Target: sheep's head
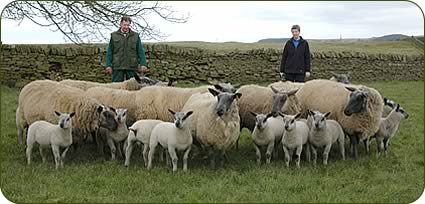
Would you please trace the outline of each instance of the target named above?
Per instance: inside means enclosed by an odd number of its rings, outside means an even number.
[[[217,97],[218,101],[215,110],[217,115],[221,117],[222,116],[226,113],[230,111],[231,109],[232,104],[234,100],[239,98],[243,95],[240,93],[232,93],[222,92],[209,88],[209,92],[214,96]]]
[[[335,80],[335,81],[346,84],[351,84],[352,80],[352,76],[349,74],[337,74],[333,72],[332,71],[333,77]]]
[[[256,118],[256,125],[258,129],[263,130],[267,125],[267,119],[271,117],[272,117],[272,115],[270,112],[268,115],[262,114],[257,114],[253,112],[249,112]]]
[[[283,118],[284,126],[286,131],[291,131],[295,129],[296,127],[296,120],[301,117],[301,113],[299,113],[295,115],[286,115],[280,112],[279,111],[279,115]]]
[[[348,116],[350,116],[354,113],[358,113],[366,111],[369,92],[366,90],[362,89],[358,89],[351,87],[346,87],[347,90],[351,91],[351,92],[348,103],[344,110],[344,114]]]
[[[223,83],[219,84],[213,85],[215,86],[213,87],[222,92],[235,93],[236,93],[239,88],[240,88],[240,84],[237,84],[233,85],[229,83]]]
[[[271,86],[271,88],[273,92],[273,98],[272,111],[273,117],[277,117],[279,115],[279,111],[283,111],[280,109],[282,109],[289,96],[291,96],[295,94],[298,90],[299,89],[289,91],[289,92],[284,91],[280,91]]]
[[[98,105],[96,109],[96,110],[99,115],[100,126],[112,131],[117,129],[118,125],[115,116],[116,118],[116,113],[114,108],[109,108],[103,105]]]
[[[133,78],[129,79],[124,82],[127,90],[132,91],[139,90],[147,85],[145,83],[144,84],[141,78],[136,74]]]
[[[188,117],[193,114],[193,111],[189,111],[185,113],[186,112],[174,112],[173,110],[169,109],[168,110],[174,117],[174,121],[175,125],[178,129],[182,129],[186,125]]]
[[[309,116],[312,117],[312,128],[318,129],[322,129],[322,128],[326,127],[326,121],[328,117],[330,114],[330,112],[328,112],[324,114],[320,112],[316,111],[309,111]]]
[[[118,109],[114,112],[116,112],[116,120],[119,124],[123,124],[126,123],[127,111],[128,113],[127,109]]]
[[[55,110],[55,114],[59,117],[59,120],[58,125],[61,126],[59,127],[64,129],[71,128],[72,126],[72,118],[75,114],[75,112],[71,113],[72,114],[64,113],[60,113],[56,111]]]

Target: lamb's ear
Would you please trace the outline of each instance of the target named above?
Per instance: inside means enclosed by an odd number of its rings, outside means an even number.
[[[110,107],[111,111],[114,111],[112,112],[116,113],[116,109],[112,107]]]
[[[219,94],[220,92],[214,89],[208,88],[209,92],[214,96],[220,95]]]
[[[385,96],[383,99],[385,105],[388,104],[388,100]]]
[[[400,106],[401,105],[397,104],[396,109],[396,111],[399,111]]]
[[[98,113],[101,113],[103,110],[103,106],[102,105],[98,105],[97,110]]]
[[[242,94],[243,93],[235,93],[234,96],[234,98],[238,100],[239,99],[241,98]]]
[[[266,118],[269,118],[273,116],[273,113],[268,113],[270,114],[267,114]]]
[[[188,111],[183,118],[183,120],[187,119],[189,116],[193,114],[193,111]]]
[[[72,112],[70,115],[71,119],[75,114],[75,112]]]
[[[257,116],[257,114],[253,112],[249,111],[249,113],[255,117]]]
[[[221,85],[217,84],[216,85],[215,83],[214,88],[218,90],[223,91],[223,87]]]
[[[316,114],[312,111],[308,110],[308,114],[312,116],[314,116]]]
[[[128,130],[133,131],[135,135],[137,134],[137,130],[133,129],[130,127],[129,126]]]
[[[279,91],[272,86],[270,87],[274,93],[278,93]]]
[[[352,87],[345,87],[348,91],[352,92],[356,90],[356,88]]]
[[[279,110],[278,114],[283,118],[285,118],[285,115],[281,112]]]
[[[294,89],[296,90],[292,90],[287,93],[288,97],[289,96],[296,94],[296,92],[300,89]]]
[[[57,116],[58,116],[62,115],[58,112],[56,111],[54,111]]]
[[[175,112],[173,110],[169,109],[167,110],[173,115],[175,115]]]
[[[138,74],[137,73],[134,77],[135,79],[138,83],[142,83],[142,81]]]
[[[328,118],[328,116],[329,116],[331,112],[327,112],[327,114],[326,112],[324,116],[326,117],[324,118]]]
[[[295,115],[294,119],[298,119],[301,115],[301,113],[299,113]]]

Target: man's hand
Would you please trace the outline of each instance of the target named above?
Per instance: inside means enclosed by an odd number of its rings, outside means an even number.
[[[144,73],[149,72],[149,69],[145,66],[140,66],[139,65],[138,70],[140,73]]]
[[[111,67],[107,67],[106,69],[105,67],[105,72],[109,74],[113,73],[112,72],[112,68]]]
[[[306,72],[305,75],[306,78],[309,78],[311,74],[310,72]]]

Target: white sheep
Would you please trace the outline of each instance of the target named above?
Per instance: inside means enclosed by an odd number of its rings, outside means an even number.
[[[111,153],[111,159],[114,160],[116,159],[116,153],[118,148],[118,155],[122,157],[122,145],[120,145],[127,137],[129,133],[129,131],[126,124],[127,110],[128,109],[121,109],[121,108],[114,110],[116,109],[111,108],[115,113],[116,111],[116,120],[118,125],[116,129],[112,131],[105,128],[99,128],[97,135],[98,138],[97,141],[102,141],[98,144],[102,151],[103,149],[103,145],[104,141],[106,141],[110,149]]]
[[[169,111],[174,117],[174,123],[167,122],[163,122],[156,125],[152,131],[149,144],[148,164],[147,168],[149,171],[152,167],[153,156],[155,151],[156,146],[159,144],[164,148],[168,150],[168,153],[172,160],[173,171],[177,171],[177,167],[178,159],[177,155],[176,150],[180,151],[184,151],[183,162],[183,171],[187,171],[187,161],[189,153],[191,149],[192,141],[193,141],[191,133],[189,116],[192,115],[193,111],[183,112],[175,112],[169,109]]]
[[[117,124],[115,118],[115,113],[109,110],[96,100],[85,94],[85,92],[79,89],[48,80],[39,80],[28,83],[20,92],[18,106],[16,113],[16,120],[18,141],[22,144],[25,128],[35,121],[44,120],[54,124],[58,122],[56,115],[50,110],[54,109],[61,112],[76,112],[76,117],[73,117],[73,140],[74,144],[80,144],[92,133],[96,132],[100,126],[112,130],[117,129]]]
[[[191,118],[191,124],[192,134],[197,143],[199,143],[202,149],[206,149],[208,151],[211,168],[215,169],[216,158],[220,161],[220,166],[223,166],[225,152],[236,143],[240,133],[240,126],[239,109],[236,100],[243,94],[239,93],[233,93],[221,92],[214,89],[208,89],[210,93],[199,94],[193,94],[185,104],[182,111],[194,110],[194,113]]]
[[[306,116],[309,110],[316,110],[323,113],[330,112],[329,118],[337,121],[342,127],[345,133],[350,136],[351,144],[351,152],[354,159],[357,159],[357,146],[360,140],[366,139],[374,134],[379,128],[379,123],[383,109],[383,102],[380,93],[372,88],[364,86],[344,85],[344,84],[326,80],[312,80],[305,83],[304,85],[296,94],[300,104],[301,112]]]
[[[323,114],[324,113],[310,111],[309,114],[312,120],[310,124],[311,125],[309,135],[309,143],[313,156],[313,164],[316,165],[317,156],[317,152],[316,148],[324,147],[323,156],[323,164],[327,166],[328,156],[330,151],[333,143],[338,142],[341,154],[343,160],[345,160],[344,138],[345,136],[341,126],[334,120],[326,119],[330,114],[330,112]]]
[[[286,115],[279,113],[282,118],[283,118],[285,130],[282,139],[283,150],[285,154],[286,165],[288,168],[295,149],[297,155],[296,164],[297,168],[300,168],[300,159],[303,148],[303,146],[306,146],[306,152],[307,160],[310,161],[310,154],[308,146],[308,139],[309,129],[305,120],[299,120],[301,113],[294,115]]]
[[[255,149],[256,149],[257,163],[260,164],[261,162],[261,154],[260,147],[267,146],[266,157],[266,163],[270,163],[273,151],[275,157],[277,156],[276,151],[276,145],[281,143],[282,135],[283,137],[284,127],[283,121],[280,116],[275,118],[272,117],[272,112],[267,115],[261,114],[257,114],[252,112],[250,113],[256,117],[256,125],[251,135],[253,140]]]
[[[129,128],[129,132],[127,140],[127,144],[124,149],[125,153],[125,166],[129,166],[130,162],[131,155],[134,147],[134,143],[138,141],[142,143],[143,145],[143,153],[144,165],[147,166],[148,162],[148,158],[149,144],[152,131],[154,127],[164,121],[156,120],[140,120],[136,122],[130,127]]]
[[[336,74],[338,73],[331,72],[332,76],[333,75],[329,80],[342,83],[345,84],[351,84],[352,80],[352,77],[350,73],[346,74]]]
[[[377,157],[381,156],[380,155],[381,150],[384,149],[385,156],[386,154],[387,156],[388,145],[390,141],[394,136],[398,129],[400,123],[402,119],[406,119],[410,116],[409,115],[403,108],[402,109],[398,103],[396,106],[390,113],[387,117],[383,118],[381,118],[379,129],[374,135],[373,137],[375,137],[377,145]],[[366,147],[367,151],[369,150],[368,146],[368,142]]]
[[[31,155],[33,146],[36,142],[39,146],[39,150],[42,158],[43,164],[46,160],[46,156],[43,152],[43,149],[47,147],[51,147],[55,159],[56,169],[58,169],[59,165],[63,168],[63,161],[69,148],[73,141],[72,136],[72,118],[75,114],[75,112],[70,114],[66,113],[60,113],[55,110],[55,114],[59,117],[59,121],[57,125],[55,125],[45,121],[37,121],[31,124],[28,129],[27,144],[26,153],[28,166],[31,162]],[[61,147],[66,149],[61,154],[60,149]]]
[[[103,87],[105,87],[117,89],[129,90],[131,91],[138,90],[144,87],[149,85],[150,84],[143,83],[141,78],[140,77],[136,75],[136,76],[123,82],[105,83],[101,83],[88,81],[74,80],[68,79],[60,81],[59,83],[77,88],[81,89],[85,91],[89,89],[90,88],[98,86]]]

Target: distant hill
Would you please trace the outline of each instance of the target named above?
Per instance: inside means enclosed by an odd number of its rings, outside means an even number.
[[[289,40],[291,38],[266,38],[268,39],[264,39],[257,41],[260,43],[283,43]]]
[[[397,41],[402,40],[410,37],[402,34],[392,34],[390,35],[386,35],[379,37],[374,37],[370,40],[375,41]]]
[[[348,42],[355,41],[397,41],[404,40],[408,38],[410,38],[411,37],[406,35],[400,34],[389,34],[391,35],[386,35],[378,37],[366,38],[343,38],[342,41],[348,41]],[[267,39],[262,39],[257,42],[261,43],[280,43],[285,42],[290,39],[288,38],[265,38]],[[340,39],[309,39],[307,40],[311,41],[330,42],[341,41]],[[416,36],[419,40],[423,41],[423,36]]]

